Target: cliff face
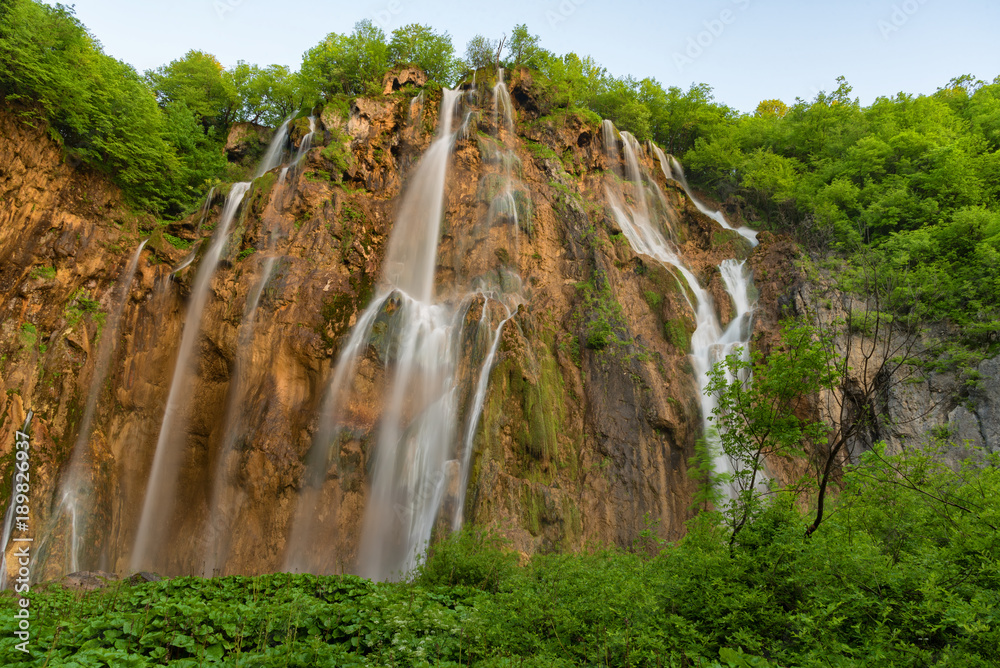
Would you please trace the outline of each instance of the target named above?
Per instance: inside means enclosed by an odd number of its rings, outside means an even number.
[[[516,281],[519,305],[504,325],[478,423],[463,515],[471,523],[496,526],[524,553],[606,543],[630,546],[651,519],[662,537],[680,537],[696,485],[688,465],[701,427],[698,390],[687,351],[695,317],[677,278],[653,259],[633,253],[610,214],[606,187],[612,173],[597,124],[572,112],[539,117],[529,81],[514,81],[516,127],[505,141],[488,91],[466,94],[447,178],[435,283],[436,294],[468,299],[457,375],[472,378],[472,355],[484,355],[475,324],[486,319],[487,299],[470,288],[483,280]],[[377,99],[356,99],[346,119],[329,107],[319,115],[310,149],[297,167],[255,180],[230,231],[201,322],[194,374],[182,393],[183,419],[172,439],[181,461],[173,511],[155,533],[153,567],[165,573],[255,573],[281,569],[325,394],[347,336],[380,285],[382,265],[403,189],[434,137],[441,95],[402,88]],[[81,455],[91,509],[76,528],[90,536],[72,567],[128,570],[196,268],[221,215],[225,192],[217,193],[206,210],[168,226],[130,213],[102,178],[74,170],[45,135],[3,114],[0,144],[0,242],[2,454],[6,496],[13,433],[33,409],[33,535],[47,535],[43,578],[67,572],[71,529],[55,488],[66,478],[88,395],[98,392],[92,432]],[[392,353],[373,339],[360,356],[333,463],[322,479],[309,544],[322,571],[355,570]],[[664,177],[653,156],[639,158],[661,189],[684,260],[713,297],[723,325],[733,312],[717,267],[723,258],[750,256],[759,291],[758,338],[772,335],[778,307],[797,278],[792,245],[765,233],[753,254],[741,237],[698,212],[678,184]],[[115,307],[115,284],[144,237],[150,236],[127,293],[106,378],[93,390],[101,334]],[[499,224],[491,205],[506,173],[517,181],[516,220]],[[289,131],[294,148],[304,139],[309,122],[300,118]],[[470,412],[473,378],[458,401],[463,413]],[[447,494],[457,503],[459,478],[450,477]]]

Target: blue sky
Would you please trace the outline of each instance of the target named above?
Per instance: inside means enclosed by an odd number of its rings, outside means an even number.
[[[356,21],[369,17],[387,32],[413,21],[449,32],[459,53],[475,33],[497,38],[522,21],[541,38],[541,45],[553,52],[591,55],[614,75],[652,76],[666,86],[706,82],[713,87],[716,99],[742,111],[752,111],[761,99],[778,98],[792,104],[797,96],[810,100],[821,90],[832,91],[837,76],[844,74],[863,104],[870,104],[876,97],[900,92],[931,93],[953,77],[967,72],[989,81],[1000,74],[1000,51],[995,40],[1000,28],[1000,3],[995,0],[732,0],[641,2],[634,0],[505,0],[489,3],[448,0],[358,0],[351,2],[236,0],[176,0],[165,2],[140,2],[120,0],[76,0],[76,15],[100,39],[107,53],[132,64],[141,71],[170,61],[195,48],[215,54],[226,67],[241,59],[262,65],[277,63],[297,68],[303,53],[330,32],[350,32]]]

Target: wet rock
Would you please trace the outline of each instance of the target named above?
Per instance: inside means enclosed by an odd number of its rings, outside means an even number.
[[[248,122],[239,122],[232,125],[227,136],[225,148],[228,159],[232,162],[241,162],[245,160],[259,158],[266,149],[274,133],[274,129]]]
[[[100,571],[83,571],[69,574],[60,580],[60,584],[68,589],[79,591],[92,591],[100,589],[120,580],[117,574]]]

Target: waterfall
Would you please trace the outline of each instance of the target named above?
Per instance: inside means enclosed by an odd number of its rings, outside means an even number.
[[[456,137],[451,128],[458,103],[459,91],[446,90],[443,96],[438,135],[421,159],[403,198],[384,261],[384,282],[421,302],[429,302],[432,297],[440,226],[443,213],[444,187],[450,153]]]
[[[508,132],[513,132],[514,128],[513,111],[512,102],[504,80],[504,68],[499,68],[497,82],[493,89],[494,98],[494,117],[498,128],[500,127],[501,121]]]
[[[155,538],[165,531],[171,521],[174,504],[174,490],[184,448],[179,437],[184,431],[184,418],[188,399],[189,377],[194,370],[194,354],[200,331],[201,320],[213,277],[223,249],[228,239],[229,228],[251,183],[242,181],[232,186],[211,243],[200,264],[192,287],[180,346],[178,352],[167,401],[147,484],[140,522],[131,558],[131,570],[139,570],[149,566],[153,559],[156,547]]]
[[[461,465],[459,483],[459,490],[461,490],[452,520],[452,529],[457,530],[461,528],[464,517],[464,491],[468,485],[472,456],[474,439],[485,399],[490,374],[496,354],[499,348],[503,327],[514,316],[507,304],[501,302],[501,306],[505,309],[506,315],[494,329],[489,329],[491,336],[489,351],[482,365],[477,383],[471,411],[464,437],[461,454]],[[489,328],[489,323],[487,319],[489,298],[484,292],[483,312],[479,322],[479,328]]]
[[[384,262],[382,282],[374,299],[359,317],[341,353],[324,400],[287,549],[287,570],[330,571],[329,558],[315,542],[317,516],[329,492],[323,489],[330,470],[338,461],[341,435],[358,362],[368,347],[375,322],[382,323],[380,355],[386,367],[386,386],[369,465],[370,487],[364,513],[357,569],[364,576],[386,580],[416,567],[453,488],[456,511],[448,525],[459,525],[471,458],[471,447],[503,326],[516,308],[516,297],[504,296],[481,281],[463,297],[435,298],[434,282],[448,164],[453,145],[465,126],[452,130],[462,93],[448,90],[443,95],[437,137],[423,155],[405,189]],[[469,308],[478,301],[483,306],[478,325],[490,333],[481,357],[472,350],[476,387],[466,387],[458,376],[460,355],[471,352],[464,345]]]
[[[716,474],[732,473],[734,463],[723,453],[710,427],[712,412],[717,404],[715,397],[704,393],[709,381],[708,373],[714,364],[741,347],[744,355],[748,357],[753,307],[750,297],[751,280],[743,262],[727,259],[720,264],[720,272],[727,291],[733,302],[735,314],[725,330],[720,325],[711,296],[701,285],[680,256],[677,247],[664,235],[665,221],[653,220],[649,203],[650,192],[662,199],[662,194],[639,163],[638,154],[643,150],[635,138],[627,132],[621,132],[626,179],[633,187],[635,206],[627,205],[619,185],[608,183],[606,190],[613,216],[635,252],[647,255],[681,274],[687,285],[681,284],[682,290],[695,315],[696,327],[691,339],[691,358],[700,395],[704,432],[714,453],[713,466]],[[610,164],[616,165],[620,162],[617,139],[614,126],[606,119],[602,131]],[[673,178],[661,150],[654,147],[665,176]],[[732,495],[734,490],[730,487],[727,491]]]
[[[255,179],[259,177],[283,163],[283,156],[287,141],[288,135],[288,127],[295,115],[293,111],[293,114],[289,115],[276,131],[263,158],[262,159],[254,176]]]
[[[209,191],[205,199],[200,212],[199,221],[198,225],[195,232],[199,234],[212,204],[217,186],[212,186]]]
[[[666,177],[679,181],[688,197],[700,212],[717,221],[723,228],[736,231],[750,242],[752,246],[758,245],[757,232],[746,226],[736,228],[732,226],[721,211],[710,209],[693,194],[688,185],[682,166],[673,156],[666,157],[662,150],[654,146],[654,150],[658,157],[661,167]]]
[[[431,304],[448,161],[456,136],[452,129],[454,117],[458,110],[460,91],[445,89],[442,99],[437,137],[422,157],[404,194],[383,265],[383,281],[376,296],[360,316],[339,357],[335,372],[325,394],[319,422],[307,463],[307,479],[299,498],[286,553],[287,570],[318,570],[324,567],[319,557],[311,556],[313,528],[322,486],[331,464],[338,456],[342,412],[348,400],[355,369],[361,353],[367,346],[373,324],[387,306],[393,306],[395,330],[406,339],[400,345],[394,387],[404,387],[413,368],[416,337],[429,329],[439,334],[444,309]],[[395,391],[390,400],[397,399],[385,413],[383,433],[398,428],[390,425],[393,415],[398,421],[402,400],[400,391]],[[387,476],[376,464],[372,485],[372,497],[378,497],[377,489],[391,485],[391,471],[388,483],[381,483]],[[388,436],[379,436],[377,461],[386,462],[390,456],[382,450],[395,447]],[[374,521],[371,517],[381,515],[371,509],[371,500],[366,513],[366,526]],[[432,358],[424,360],[433,367],[449,358]],[[437,356],[446,352],[439,347],[428,354]],[[432,337],[431,345],[441,342],[439,337]]]
[[[78,427],[77,436],[71,453],[70,462],[60,486],[61,498],[59,506],[50,519],[38,548],[39,564],[44,564],[55,535],[64,516],[69,515],[70,544],[66,552],[67,562],[63,572],[70,573],[80,570],[80,555],[84,541],[90,534],[88,528],[79,526],[80,520],[89,520],[92,512],[93,489],[87,489],[85,474],[87,469],[85,462],[91,435],[91,426],[105,380],[110,370],[110,360],[118,344],[119,325],[130,291],[141,253],[149,239],[141,242],[119,277],[112,300],[112,306],[99,343],[92,376],[82,417]]]
[[[13,533],[17,492],[18,475],[19,471],[17,467],[13,465],[14,460],[12,458],[11,485],[11,492],[7,509],[5,513],[2,532],[0,539],[0,591],[6,590],[8,583],[6,552]],[[20,432],[27,434],[33,415],[30,409]]]
[[[309,131],[302,139],[296,154],[293,160],[293,164],[298,164],[310,149],[313,136],[315,135],[316,129],[316,118],[312,115],[308,117]]]
[[[266,286],[271,277],[277,257],[272,254],[262,261],[258,279],[248,296],[237,338],[237,346],[233,371],[229,383],[221,442],[217,449],[213,474],[209,510],[210,515],[206,529],[205,542],[205,557],[202,575],[208,577],[212,576],[224,566],[227,554],[232,518],[224,516],[224,508],[235,506],[228,493],[229,460],[234,451],[237,439],[244,433],[243,426],[246,414],[244,403],[247,393],[247,370],[253,362],[252,345],[255,330],[257,309]]]

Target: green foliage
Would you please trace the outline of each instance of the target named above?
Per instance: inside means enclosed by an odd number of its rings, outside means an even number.
[[[164,239],[177,249],[185,250],[189,248],[193,242],[188,240],[184,240],[164,232],[162,235]]]
[[[57,274],[56,268],[51,266],[37,266],[32,269],[30,276],[36,279],[40,278],[46,280],[51,280],[55,278]]]
[[[64,5],[48,6],[28,0],[10,0],[0,20],[0,95],[10,104],[16,102],[27,105],[26,118],[39,117],[49,122],[70,151],[96,168],[107,170],[140,206],[161,210],[182,197],[173,178],[179,166],[176,151],[164,137],[164,119],[152,95],[132,68],[104,54],[98,44]]]
[[[451,85],[457,77],[459,64],[455,56],[451,38],[447,32],[439,35],[429,26],[418,24],[409,24],[393,31],[388,47],[388,62],[394,65],[412,64],[422,69],[430,79],[443,85]]]
[[[583,338],[586,347],[599,351],[609,347],[619,347],[629,344],[619,333],[622,327],[623,317],[621,307],[616,300],[606,276],[602,273],[595,273],[591,280],[575,285],[581,294],[583,311],[585,315]]]
[[[755,114],[729,118],[708,128],[683,157],[693,180],[714,189],[719,198],[734,196],[754,209],[762,220],[757,225],[790,232],[819,247],[833,246],[847,253],[862,244],[882,254],[885,269],[900,275],[900,285],[893,297],[891,315],[950,321],[959,327],[966,345],[980,347],[1000,341],[1000,285],[995,268],[1000,257],[1000,190],[996,185],[1000,169],[996,115],[1000,107],[1000,82],[986,85],[964,74],[933,95],[882,97],[865,109],[850,97],[852,88],[840,77],[834,93],[820,93],[812,101],[798,100],[790,109],[777,100],[763,101]]]
[[[56,585],[31,588],[32,638],[27,656],[14,649],[17,598],[0,596],[0,656],[11,668],[47,665],[427,666],[745,666],[950,668],[996,665],[1000,659],[1000,462],[995,455],[969,459],[955,469],[942,464],[935,451],[912,450],[892,457],[879,445],[845,473],[843,491],[823,528],[805,540],[802,529],[807,518],[788,502],[773,503],[745,527],[733,549],[716,513],[702,512],[689,523],[685,539],[649,553],[616,549],[535,556],[521,567],[501,539],[473,528],[438,543],[411,581],[377,584],[357,577],[278,574],[255,577],[181,578],[134,585],[123,582],[95,592],[75,592]]]
[[[429,586],[469,587],[493,593],[498,592],[515,573],[517,562],[517,554],[511,551],[508,543],[500,537],[480,527],[468,527],[435,544],[429,550],[423,563],[418,568],[414,578],[417,583]]]
[[[36,326],[32,323],[23,323],[20,330],[20,342],[22,347],[30,349],[35,346],[39,338]]]
[[[353,155],[346,137],[339,128],[334,127],[330,129],[331,137],[329,143],[321,150],[320,155],[330,164],[331,170],[331,179],[337,181],[342,181],[344,173],[350,169],[353,163]]]
[[[302,83],[298,73],[292,73],[286,65],[271,65],[263,68],[240,60],[232,70],[223,71],[223,79],[229,89],[231,118],[233,122],[249,122],[273,127],[280,125],[282,121],[303,105]]]
[[[499,47],[499,42],[477,34],[467,43],[465,55],[465,64],[473,71],[492,66],[496,63],[497,51]]]
[[[508,67],[527,67],[533,69],[541,69],[551,55],[539,46],[539,36],[531,35],[526,24],[518,24],[513,28],[510,38],[507,43]]]
[[[804,404],[821,390],[833,388],[836,378],[829,358],[830,344],[816,328],[787,320],[781,328],[781,343],[764,362],[755,350],[748,360],[741,349],[715,365],[709,373],[710,380],[704,392],[716,398],[717,404],[710,417],[723,452],[732,464],[733,470],[727,482],[733,490],[732,498],[725,506],[725,516],[735,542],[740,531],[764,510],[761,491],[764,458],[804,455],[824,439],[828,429],[821,420],[802,417]]]
[[[388,68],[389,58],[389,49],[384,32],[369,20],[365,19],[355,24],[354,30],[350,35],[328,34],[324,40],[304,54],[300,72],[305,88],[329,99],[341,93],[354,96],[379,91],[381,80]]]
[[[147,71],[145,76],[150,86],[154,91],[161,106],[172,104],[183,104],[192,112],[200,123],[219,128],[226,128],[232,120],[237,102],[235,92],[223,76],[223,67],[213,55],[192,49],[185,56],[155,70]]]

